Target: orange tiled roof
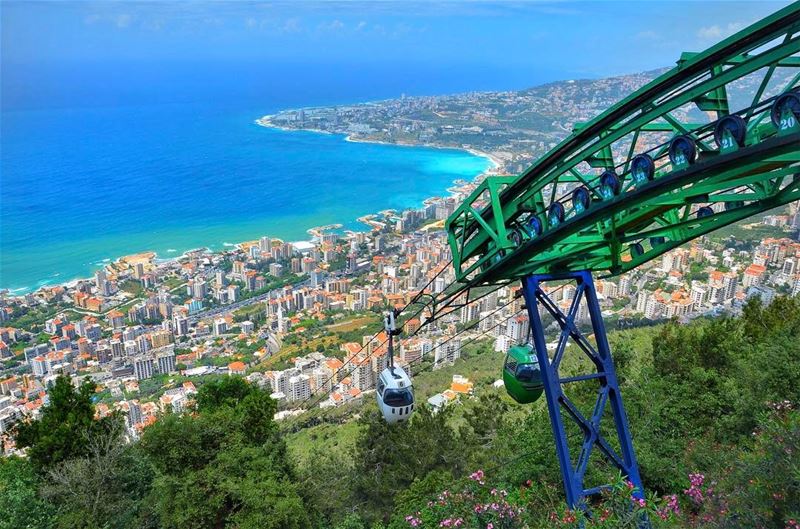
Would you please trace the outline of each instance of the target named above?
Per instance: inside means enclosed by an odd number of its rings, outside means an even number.
[[[242,362],[240,361],[236,361],[231,363],[228,365],[229,370],[233,372],[238,372],[243,371],[246,369],[246,365]]]
[[[763,274],[766,270],[766,267],[762,265],[752,264],[751,264],[745,271],[744,273],[750,275],[759,275]]]
[[[340,368],[344,365],[342,361],[336,358],[332,358],[325,361],[325,365],[329,368],[333,370],[341,369]]]

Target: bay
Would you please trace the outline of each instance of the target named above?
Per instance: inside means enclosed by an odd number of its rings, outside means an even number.
[[[419,206],[426,197],[441,195],[454,179],[471,179],[488,167],[489,160],[460,151],[346,142],[342,136],[268,129],[255,124],[255,119],[278,108],[249,100],[238,105],[207,100],[175,103],[143,103],[131,105],[4,109],[2,117],[2,185],[0,189],[0,286],[16,293],[89,275],[109,259],[148,249],[169,258],[202,245],[218,250],[229,244],[266,235],[292,240],[305,239],[308,227],[345,222],[346,227],[365,229],[354,222],[357,217],[384,209]]]

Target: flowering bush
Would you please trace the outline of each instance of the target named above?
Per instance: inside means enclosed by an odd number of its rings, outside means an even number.
[[[689,474],[689,486],[684,492],[692,509],[686,520],[686,526],[706,529],[731,528],[800,529],[800,484],[796,478],[800,472],[800,414],[789,401],[783,401],[769,405],[770,411],[753,434],[753,446],[733,464],[718,475],[716,480],[710,480],[702,473]]]
[[[582,511],[574,511],[566,508],[559,513],[555,512],[551,513],[549,517],[550,527],[575,528],[622,529],[627,528],[638,529],[644,520],[649,520],[653,527],[668,527],[680,512],[677,496],[673,495],[660,498],[654,495],[648,495],[646,499],[639,497],[638,490],[630,481],[624,479],[620,476],[616,482],[602,492],[601,497],[595,502],[587,506],[586,514]]]
[[[800,456],[800,412],[789,402],[780,402],[771,406],[769,414],[763,417],[748,449],[739,452],[736,461],[721,471],[715,471],[712,476],[699,472],[690,473],[682,494],[659,497],[651,493],[642,499],[633,484],[621,477],[583,510],[555,509],[548,515],[536,515],[542,504],[538,489],[529,482],[518,489],[507,490],[490,485],[483,471],[477,470],[452,490],[445,490],[423,508],[406,516],[403,526],[428,529],[445,527],[479,529],[544,529],[557,528],[638,529],[646,517],[654,529],[679,528],[712,529],[800,529]]]
[[[405,521],[409,527],[422,528],[441,528],[439,527],[494,529],[514,529],[524,527],[521,516],[524,509],[520,505],[518,492],[511,493],[504,489],[500,489],[487,485],[484,473],[481,469],[470,475],[468,479],[463,481],[463,485],[457,491],[443,490],[436,499],[429,502],[423,509],[405,516]]]
[[[470,475],[458,491],[444,490],[423,509],[405,516],[406,527],[432,529],[444,527],[482,529],[572,528],[638,529],[642,521],[647,518],[655,522],[652,527],[668,527],[680,511],[676,495],[659,498],[652,494],[646,499],[638,498],[637,490],[632,483],[621,478],[609,489],[603,493],[600,499],[587,508],[588,516],[581,510],[576,511],[564,508],[558,512],[554,511],[544,518],[535,517],[528,508],[537,490],[530,481],[518,489],[509,491],[488,485],[484,472],[479,470]]]

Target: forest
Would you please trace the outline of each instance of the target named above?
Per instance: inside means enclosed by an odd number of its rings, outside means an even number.
[[[163,415],[134,442],[126,442],[123,416],[95,419],[91,383],[77,388],[62,376],[50,393],[50,402],[37,421],[22,423],[15,433],[17,445],[26,448],[26,457],[0,459],[0,529],[256,528],[383,529],[456,527],[490,529],[565,527],[639,528],[647,519],[652,527],[800,529],[800,300],[781,296],[765,307],[757,300],[748,301],[741,316],[699,319],[685,326],[672,321],[654,327],[616,331],[610,337],[645,489],[645,499],[633,499],[633,486],[600,460],[593,461],[586,482],[613,484],[581,509],[569,510],[565,504],[546,409],[542,401],[520,407],[490,383],[497,377],[477,377],[474,395],[435,413],[422,405],[409,423],[386,426],[370,401],[346,417],[337,415],[294,429],[272,419],[277,407],[267,392],[237,377],[223,377],[201,385],[191,413]],[[587,384],[575,387],[569,398],[591,407],[596,388]],[[581,369],[579,359],[563,369]],[[496,356],[498,375],[502,359]]]

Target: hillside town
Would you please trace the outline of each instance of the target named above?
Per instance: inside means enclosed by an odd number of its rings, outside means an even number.
[[[395,99],[358,104],[291,109],[263,117],[257,122],[263,126],[294,130],[308,130],[347,135],[348,140],[408,145],[426,145],[467,150],[490,157],[496,163],[498,174],[519,174],[581,125],[665,72],[666,68],[651,71],[598,79],[579,79],[555,82],[518,91],[480,92],[431,96],[405,96]],[[746,105],[758,87],[759,78],[749,75],[731,84],[731,103],[738,106]],[[674,116],[683,121],[705,122],[709,119],[693,105],[686,105],[674,111]],[[789,73],[777,71],[765,94],[774,95],[789,79]],[[651,134],[641,145],[667,140],[665,135]],[[621,143],[618,147],[620,153],[628,146]]]
[[[18,420],[36,416],[47,401],[47,389],[58,375],[69,374],[77,384],[87,377],[97,384],[98,414],[124,413],[132,437],[165,412],[183,412],[197,391],[195,383],[210,375],[241,375],[272,392],[287,415],[314,396],[315,406],[332,407],[355,401],[373,390],[377,376],[387,364],[386,334],[381,331],[379,313],[391,307],[403,307],[424,285],[437,294],[454,280],[451,269],[444,269],[451,256],[440,223],[473,185],[465,183],[449,197],[429,201],[423,209],[383,213],[370,218],[371,231],[340,233],[322,231],[316,240],[294,244],[265,237],[219,254],[197,249],[173,261],[158,261],[152,253],[124,258],[96,272],[94,279],[48,288],[20,297],[2,296],[0,354],[4,366],[0,380],[0,428],[6,453],[15,450],[8,432]],[[685,321],[698,316],[737,312],[748,298],[756,296],[768,304],[777,294],[800,295],[800,213],[795,203],[784,210],[736,227],[737,234],[707,236],[669,252],[634,273],[596,282],[607,317],[623,326],[675,318]],[[436,368],[459,360],[463,340],[480,337],[491,339],[498,354],[527,339],[528,325],[514,287],[504,287],[418,331],[426,313],[407,321],[395,349],[396,364],[407,367],[426,360]],[[312,343],[327,330],[351,323],[368,322],[372,335],[362,331],[368,325],[355,325],[348,340],[329,339],[312,351],[295,345]],[[566,308],[575,293],[566,287],[554,295]],[[589,316],[580,311],[579,321]]]
[[[97,270],[94,277],[15,296],[0,292],[0,433],[5,454],[15,450],[10,432],[16,422],[37,416],[48,401],[48,389],[59,375],[69,375],[77,386],[86,378],[95,383],[98,414],[123,413],[132,439],[165,412],[180,412],[190,407],[198,385],[209,376],[240,375],[268,390],[279,403],[279,418],[298,414],[308,408],[333,408],[359,402],[374,389],[378,375],[388,364],[388,349],[380,315],[390,308],[404,307],[422,290],[437,295],[455,280],[443,223],[487,175],[480,175],[474,182],[456,181],[447,196],[428,199],[421,208],[363,216],[364,231],[343,231],[335,225],[312,229],[310,241],[289,242],[268,236],[220,252],[198,249],[165,261],[151,252],[123,257]],[[263,125],[349,133],[357,140],[453,146],[489,153],[498,163],[492,173],[518,172],[577,125],[656,75],[657,71],[602,80],[556,83],[520,92],[468,94],[430,98],[407,98],[374,104],[288,111],[261,119]],[[596,280],[606,321],[622,329],[665,320],[737,313],[749,298],[757,297],[767,304],[777,295],[800,295],[800,213],[797,202],[694,240],[622,276]],[[407,318],[394,350],[395,363],[412,371],[455,364],[461,356],[463,344],[480,339],[491,342],[501,364],[501,353],[528,339],[528,325],[518,287],[507,286],[432,321],[424,309]],[[557,302],[568,308],[575,290],[564,287],[553,293]],[[650,149],[665,139],[657,135],[639,140],[639,148]],[[613,156],[622,156],[629,146],[614,146]],[[579,311],[579,322],[589,315]]]

